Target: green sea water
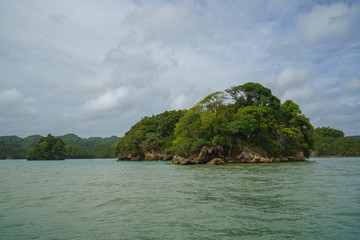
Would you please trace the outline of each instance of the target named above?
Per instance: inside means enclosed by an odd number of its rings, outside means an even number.
[[[221,166],[196,165],[190,166],[181,166],[173,165],[169,162],[117,162],[113,159],[74,160],[56,161],[28,161],[22,160],[0,161],[0,239],[72,239],[204,239],[360,239],[360,158],[321,158],[298,163],[258,164],[237,164]]]

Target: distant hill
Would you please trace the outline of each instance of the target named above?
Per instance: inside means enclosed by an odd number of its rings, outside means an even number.
[[[17,143],[22,139],[19,137],[14,135],[12,136],[0,136],[0,142],[5,142],[10,144],[11,143]]]
[[[360,140],[360,136],[358,135],[354,136],[351,137],[356,138]]]
[[[353,136],[345,137],[343,131],[339,130],[328,127],[323,127],[314,129],[314,149],[313,156],[338,156],[342,157],[353,156],[360,156],[360,136]]]
[[[114,153],[115,145],[119,141],[119,137],[113,136],[105,138],[98,137],[82,138],[74,134],[70,133],[62,136],[58,136],[65,144],[66,154],[66,158],[110,158],[115,157]],[[0,136],[0,159],[25,159],[26,153],[35,146],[42,137],[41,135],[33,135],[23,138],[16,136]]]

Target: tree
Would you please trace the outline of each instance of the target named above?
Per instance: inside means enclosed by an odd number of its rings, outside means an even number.
[[[251,136],[259,133],[260,131],[267,132],[268,128],[272,126],[272,115],[270,109],[267,107],[247,106],[243,108],[240,108],[234,117],[234,122],[235,126],[239,129],[239,132],[246,136],[246,140],[249,141],[251,140]]]
[[[247,106],[268,106],[275,110],[277,110],[280,106],[280,100],[276,97],[272,95],[271,90],[265,87],[258,83],[249,82],[242,85],[236,86],[229,89],[225,90],[233,99],[235,101],[235,105],[239,108]]]
[[[322,127],[320,128],[316,128],[314,132],[314,146],[315,154],[319,156],[360,156],[360,140],[355,137],[344,137],[344,133],[340,130],[335,129],[328,127]]]
[[[65,145],[63,141],[59,138],[55,137],[50,134],[49,133],[47,137],[42,137],[34,148],[27,152],[26,157],[27,160],[61,160],[65,159]]]
[[[219,108],[219,107],[223,106],[224,100],[225,102],[228,98],[224,92],[218,91],[220,92],[215,92],[209,95],[199,102],[199,105],[203,107],[207,110],[211,110],[215,112],[216,113]]]
[[[254,152],[267,157],[294,157],[302,151],[307,158],[313,146],[313,128],[308,118],[303,115],[298,105],[288,100],[282,106],[279,99],[271,93],[271,90],[257,83],[249,83],[233,87],[222,92],[215,92],[207,96],[192,108],[179,114],[166,112],[158,115],[144,118],[133,126],[117,144],[117,155],[128,154],[139,154],[151,151],[160,152],[167,152],[185,157],[196,158],[200,152],[213,149],[217,154],[234,153],[239,152],[235,149],[244,146]],[[226,102],[229,97],[233,98],[233,102]]]
[[[23,148],[22,148],[16,143],[7,142],[3,140],[4,141],[0,141],[0,159],[19,159],[24,158],[25,152]]]
[[[135,124],[131,128],[122,138],[120,138],[115,148],[115,156],[122,156],[130,154],[139,155],[149,152],[153,152],[155,151],[164,153],[170,150],[171,146],[171,143],[174,139],[174,130],[176,125],[182,116],[183,117],[186,111],[182,110],[177,111],[167,111],[163,113],[149,117],[145,117]]]
[[[344,156],[360,156],[360,140],[354,137],[341,137],[337,139],[331,144],[331,155]]]

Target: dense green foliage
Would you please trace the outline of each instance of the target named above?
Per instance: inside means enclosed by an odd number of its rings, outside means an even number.
[[[65,144],[66,154],[66,158],[115,158],[114,149],[116,144],[119,140],[119,138],[115,136],[110,137],[106,138],[95,137],[85,138],[81,138],[74,134],[68,134],[63,136],[59,136],[60,140],[61,138]],[[34,148],[37,143],[43,136],[37,135],[33,135],[22,139],[16,136],[4,136],[0,137],[0,159],[23,159],[26,157],[26,153],[31,149]]]
[[[215,92],[206,97],[196,105],[187,111],[167,112],[154,116],[144,118],[133,126],[120,140],[116,148],[117,156],[128,154],[140,154],[146,152],[162,152],[176,154],[185,157],[195,157],[203,146],[220,146],[230,152],[236,146],[241,145],[246,146],[256,152],[268,157],[293,156],[302,151],[307,158],[313,146],[313,128],[308,119],[302,114],[298,105],[289,100],[282,104],[278,98],[271,94],[271,90],[257,83],[249,83],[233,87],[222,92]],[[168,118],[172,119],[169,124]]]
[[[315,155],[320,156],[360,156],[360,139],[355,137],[344,137],[344,133],[342,131],[334,129],[327,127],[320,128],[316,128],[314,132],[314,141],[315,139],[314,151]]]
[[[0,140],[0,159],[15,159],[24,158],[24,157],[26,153],[24,149],[16,143],[10,143],[3,141]]]
[[[181,110],[177,111],[167,111],[163,113],[149,117],[142,118],[139,122],[132,126],[130,130],[121,138],[116,146],[115,152],[117,156],[132,154],[139,154],[147,152],[158,152],[165,153],[169,152],[172,142],[174,139],[174,129],[176,124],[180,118],[184,116],[185,112],[186,111]]]
[[[27,160],[61,160],[65,159],[65,145],[63,141],[59,138],[55,137],[50,134],[49,133],[47,137],[42,137],[38,142],[35,147],[27,152],[26,157]]]
[[[351,136],[353,137],[360,140],[360,135],[355,135],[357,136]]]
[[[312,134],[313,128],[308,119],[301,112],[300,107],[288,99],[283,105],[279,99],[271,94],[271,90],[257,83],[247,83],[226,90],[231,99],[230,103],[225,104],[225,99],[230,98],[223,92],[217,92],[210,95],[189,110],[176,126],[172,149],[173,153],[187,157],[192,157],[197,155],[203,146],[219,145],[225,148],[231,149],[231,147],[239,144],[248,146],[256,152],[269,157],[294,156],[299,152],[303,152],[307,158],[310,154],[310,150],[313,146]]]
[[[34,136],[30,136],[23,139],[16,136],[1,136],[0,139],[0,159],[23,159],[26,157],[26,153],[35,146],[40,139],[42,137],[39,135],[32,135]]]
[[[68,134],[60,137],[64,142],[66,146],[66,157],[69,158],[111,158],[115,157],[114,153],[114,149],[116,144],[119,140],[119,138],[115,136],[109,137],[108,138],[92,137],[85,139],[79,137],[74,134]]]

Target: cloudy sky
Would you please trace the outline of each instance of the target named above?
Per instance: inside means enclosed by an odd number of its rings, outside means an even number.
[[[297,103],[315,127],[328,126],[345,131],[346,135],[360,135],[360,1],[277,0],[233,1],[171,1],[64,0],[58,1],[38,0],[0,1],[0,135],[16,135],[23,137],[34,134],[48,134],[59,135],[74,133],[82,137],[122,135],[143,116],[161,113],[166,110],[189,108],[209,94],[251,81],[260,83],[269,88],[283,101],[290,99]]]

